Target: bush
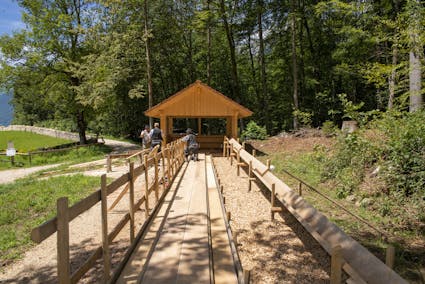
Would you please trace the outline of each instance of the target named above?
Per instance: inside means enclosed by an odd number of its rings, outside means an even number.
[[[254,139],[263,140],[267,138],[267,132],[265,127],[262,127],[258,125],[253,121],[250,121],[247,126],[245,130],[242,132],[241,137],[244,140]]]

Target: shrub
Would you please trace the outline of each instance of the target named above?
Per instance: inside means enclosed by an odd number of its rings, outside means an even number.
[[[258,125],[253,121],[250,121],[247,126],[246,129],[242,132],[241,137],[244,140],[254,139],[263,140],[267,138],[267,132],[265,128]]]

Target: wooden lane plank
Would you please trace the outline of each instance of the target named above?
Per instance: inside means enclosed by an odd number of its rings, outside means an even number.
[[[214,283],[219,284],[238,283],[237,275],[227,232],[219,194],[215,179],[211,161],[211,156],[206,157],[206,168],[207,180],[208,196],[211,232],[212,244],[212,252],[214,275]]]
[[[204,205],[206,204],[205,187],[205,176],[203,172],[203,163],[190,162],[174,199],[160,236],[150,259],[146,266],[144,274],[142,278],[142,283],[210,283],[209,266],[209,260],[208,235],[201,235],[203,231],[207,233],[206,212],[200,212],[207,209],[202,207],[201,200],[204,193]],[[197,226],[190,228],[190,225],[201,221],[204,220],[204,228]],[[198,185],[203,185],[204,188],[203,193]],[[188,279],[193,276],[192,280]]]
[[[210,255],[207,206],[207,194],[205,170],[205,155],[200,153],[199,157],[200,161],[192,163],[195,165],[195,179],[190,187],[192,192],[186,227],[180,254],[180,258],[176,283],[210,283]]]

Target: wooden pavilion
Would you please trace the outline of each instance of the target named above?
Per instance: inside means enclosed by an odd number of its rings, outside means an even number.
[[[185,135],[186,128],[192,128],[197,135],[197,139],[202,149],[208,149],[219,148],[223,141],[224,135],[235,138],[238,138],[238,119],[251,116],[252,112],[199,80],[144,112],[146,116],[160,119],[160,126],[164,134],[167,143]]]

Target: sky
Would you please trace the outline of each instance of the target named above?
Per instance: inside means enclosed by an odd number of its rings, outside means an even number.
[[[21,20],[21,8],[17,4],[15,0],[0,0],[0,35],[7,34],[12,34],[13,31],[16,31],[25,27],[24,23]]]

